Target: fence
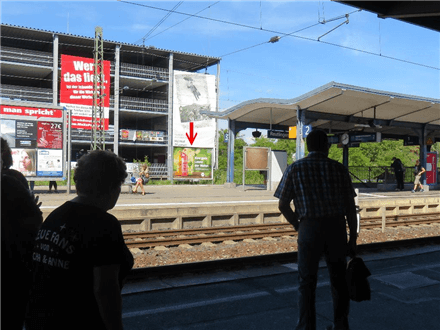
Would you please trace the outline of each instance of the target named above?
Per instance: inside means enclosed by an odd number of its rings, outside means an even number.
[[[349,166],[349,170],[353,183],[392,183],[396,181],[393,169],[391,167],[383,166],[368,167],[358,166]],[[404,174],[404,183],[412,183],[414,180],[414,176],[413,172],[412,167],[406,167],[406,171]]]

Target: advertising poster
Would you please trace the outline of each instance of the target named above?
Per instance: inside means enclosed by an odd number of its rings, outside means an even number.
[[[91,58],[87,58],[61,54],[61,70],[60,93],[60,104],[72,110],[72,128],[85,129],[92,129],[93,88],[94,72],[94,60]],[[110,61],[103,61],[104,72],[97,74],[103,77],[101,84],[102,92],[105,96],[103,101],[104,111],[104,128],[108,131],[109,117],[110,93]]]
[[[128,141],[133,141],[154,142],[163,142],[164,140],[165,133],[162,131],[154,131],[136,130],[132,130],[124,129],[120,131],[121,133],[121,140]]]
[[[16,120],[15,139],[15,147],[20,148],[36,148],[37,130],[37,122],[33,121],[26,121]]]
[[[15,146],[15,134],[16,124],[15,120],[12,120],[2,119],[0,124],[1,136],[2,137],[6,140],[10,148],[14,148]]]
[[[204,148],[215,148],[215,133],[216,129],[215,120],[199,112],[204,111],[216,111],[215,76],[205,74],[176,71],[174,73],[173,106],[173,146]],[[194,137],[196,133],[197,135],[192,145],[186,135],[190,133],[190,125],[191,121],[193,124]]]
[[[62,149],[63,145],[62,125],[61,123],[47,122],[38,122],[37,131],[37,144],[38,148],[53,149]]]
[[[173,155],[173,177],[176,179],[212,179],[212,149],[192,148],[187,148],[175,147]]]
[[[52,150],[49,149],[45,150],[37,150],[37,176],[43,176],[54,177],[63,175],[62,164],[62,150]]]
[[[47,118],[62,118],[62,110],[58,109],[42,108],[28,107],[24,106],[20,106],[0,105],[0,114],[5,115],[10,115],[28,117],[37,117],[37,119],[42,117]]]
[[[25,176],[36,176],[36,149],[29,149],[15,148],[11,150],[13,160],[13,164],[11,168],[12,168],[20,172]]]

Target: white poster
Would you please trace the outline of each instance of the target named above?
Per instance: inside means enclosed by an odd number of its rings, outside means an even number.
[[[38,150],[37,159],[37,176],[62,176],[63,174],[62,168],[63,150],[58,150],[46,149],[44,150]]]
[[[216,111],[215,75],[211,75],[178,71],[174,71],[173,112],[173,145],[181,147],[204,148],[215,148],[215,131],[216,129],[215,120],[199,112],[204,111]]]

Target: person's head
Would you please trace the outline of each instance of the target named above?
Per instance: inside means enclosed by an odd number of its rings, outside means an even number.
[[[416,165],[419,165],[420,164],[420,160],[417,159],[416,161]]]
[[[2,137],[1,140],[1,156],[2,166],[2,170],[8,169],[13,165],[13,161],[12,157],[11,150],[6,140]]]
[[[392,161],[395,161],[396,159],[396,157],[394,157],[393,156]]]
[[[313,129],[309,134],[306,139],[307,147],[309,151],[317,151],[322,152],[328,154],[329,147],[327,134],[322,130],[318,129]]]
[[[26,150],[23,150],[21,154],[20,161],[21,163],[23,168],[27,171],[32,171],[33,167],[32,160],[32,158]]]
[[[89,196],[95,198],[102,196],[108,196],[110,192],[118,191],[117,192],[115,203],[120,192],[120,188],[127,175],[126,170],[126,166],[123,160],[115,154],[109,151],[96,150],[85,155],[78,160],[74,175],[74,179],[78,195]]]

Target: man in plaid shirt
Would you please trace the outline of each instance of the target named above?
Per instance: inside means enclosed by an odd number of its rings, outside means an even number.
[[[348,171],[342,164],[328,158],[328,139],[326,133],[321,130],[313,130],[307,137],[308,156],[293,163],[286,170],[274,196],[279,198],[279,210],[298,232],[299,321],[295,329],[316,329],[315,295],[319,260],[324,252],[330,276],[333,302],[334,320],[333,325],[326,329],[348,329],[349,296],[345,276],[347,251],[350,256],[354,256],[356,252],[356,240],[357,232],[356,209],[354,201],[355,194]],[[346,220],[349,226],[350,239],[347,244]],[[295,213],[291,208],[290,203],[293,199]]]

